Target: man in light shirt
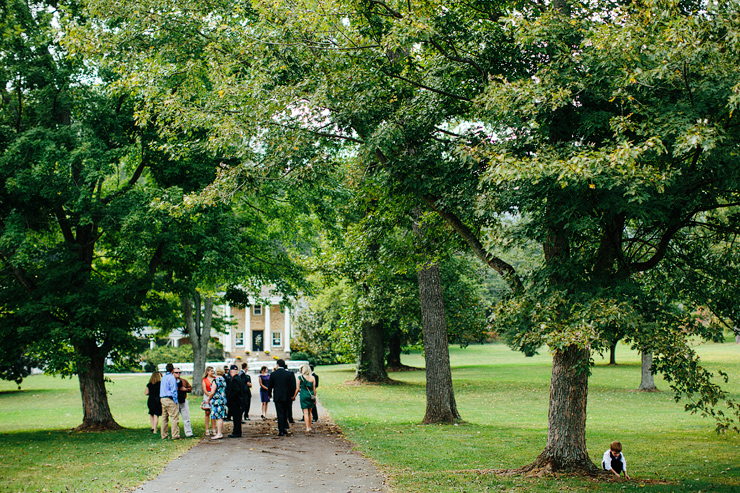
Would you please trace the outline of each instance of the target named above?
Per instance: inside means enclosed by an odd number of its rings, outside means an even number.
[[[162,379],[160,389],[160,399],[162,407],[161,435],[162,439],[168,438],[167,429],[168,422],[171,418],[170,426],[172,439],[175,440],[180,438],[179,431],[179,424],[178,420],[179,416],[178,397],[178,387],[176,377],[174,374],[174,367],[172,363],[168,363],[166,367],[167,372]]]

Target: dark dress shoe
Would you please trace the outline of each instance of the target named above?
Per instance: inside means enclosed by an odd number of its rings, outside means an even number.
[[[229,434],[227,437],[230,438],[242,438],[242,435]]]

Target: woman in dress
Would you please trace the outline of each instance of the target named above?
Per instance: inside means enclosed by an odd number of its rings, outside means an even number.
[[[148,384],[146,386],[145,393],[148,397],[147,403],[148,407],[152,432],[156,434],[158,426],[159,418],[162,414],[162,410],[160,398],[161,375],[158,370],[153,371]]]
[[[268,406],[269,401],[270,403],[270,395],[268,387],[269,380],[269,376],[266,366],[262,366],[260,371],[259,378],[260,390],[261,406],[262,413],[261,417],[263,420],[267,418],[266,417]]]
[[[300,368],[299,387],[296,391],[296,395],[300,394],[300,404],[303,412],[306,429],[306,433],[309,434],[312,430],[311,425],[312,415],[311,411],[315,404],[315,379],[312,375],[309,365],[302,365]]]
[[[217,432],[211,439],[214,440],[223,438],[223,422],[227,415],[226,398],[225,389],[226,391],[226,382],[223,376],[225,371],[219,367],[216,371],[216,377],[212,384],[213,395],[210,400],[211,410],[211,420],[216,420]]]
[[[213,366],[208,366],[205,371],[202,382],[203,396],[203,400],[201,407],[205,412],[205,433],[207,437],[209,434],[216,435],[215,422],[211,420],[211,406],[210,402],[215,390],[213,383],[215,379],[215,374]],[[211,432],[211,426],[213,426],[213,430]]]

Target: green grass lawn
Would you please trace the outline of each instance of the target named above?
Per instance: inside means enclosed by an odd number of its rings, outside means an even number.
[[[14,383],[0,381],[0,491],[15,492],[83,491],[100,492],[124,491],[159,473],[167,463],[195,444],[197,440],[164,441],[157,435],[151,433],[144,391],[149,375],[113,376],[113,383],[107,384],[110,405],[115,418],[126,429],[114,432],[98,433],[71,433],[67,431],[82,423],[81,399],[77,378],[65,379],[46,376],[33,376],[23,381],[21,392]],[[202,414],[193,409],[193,428],[197,437],[203,433]],[[190,404],[192,408],[198,406],[196,398]]]
[[[350,366],[320,368],[321,381],[320,398],[347,436],[390,477],[396,492],[570,491],[618,491],[643,490],[662,492],[685,491],[740,491],[740,466],[737,462],[740,440],[736,434],[720,436],[715,433],[713,422],[684,412],[682,404],[675,403],[666,383],[656,376],[656,382],[663,393],[636,393],[640,378],[639,356],[620,345],[617,355],[618,366],[609,366],[598,357],[589,384],[587,443],[592,460],[598,463],[612,440],[621,440],[632,481],[609,485],[576,478],[539,479],[497,476],[480,470],[517,468],[533,461],[546,444],[551,357],[545,354],[528,359],[500,344],[450,349],[457,405],[465,423],[457,426],[420,426],[425,410],[425,377],[422,371],[395,373],[390,376],[400,384],[383,386],[360,386],[345,384],[353,378],[354,372]],[[734,396],[740,398],[740,347],[733,344],[707,344],[698,348],[708,366],[728,371]],[[420,354],[404,357],[404,364],[420,367],[424,364]]]
[[[590,381],[587,442],[592,459],[597,462],[612,440],[621,440],[633,482],[603,483],[574,478],[532,478],[498,476],[485,471],[520,467],[534,460],[545,445],[551,357],[545,354],[528,359],[500,344],[450,349],[457,403],[464,422],[458,426],[420,425],[425,409],[424,371],[415,371],[391,374],[397,385],[348,385],[355,373],[349,365],[317,368],[322,380],[318,396],[348,437],[389,476],[394,492],[460,492],[643,491],[666,492],[693,491],[740,492],[740,466],[737,461],[740,442],[737,434],[716,435],[712,421],[685,413],[659,377],[655,379],[663,393],[636,393],[640,377],[639,356],[620,345],[617,354],[618,367],[610,367],[598,358]],[[0,491],[24,492],[49,491],[120,491],[130,489],[162,470],[165,464],[195,444],[196,440],[163,441],[150,433],[144,390],[149,375],[120,376],[108,385],[110,404],[116,420],[127,429],[110,433],[67,433],[81,422],[82,414],[77,380],[34,375],[23,382],[22,392],[9,382],[0,382]],[[701,345],[698,350],[709,367],[726,371],[731,377],[730,390],[740,399],[740,347],[730,343]],[[202,415],[191,398],[191,413],[196,436],[203,434]],[[404,364],[423,367],[423,357],[415,353],[404,357]]]

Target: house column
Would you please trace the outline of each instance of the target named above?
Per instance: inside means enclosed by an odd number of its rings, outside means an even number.
[[[250,353],[253,349],[252,344],[251,317],[252,306],[247,305],[244,310],[245,312],[245,325],[244,329],[245,343],[245,350],[250,351]]]
[[[266,350],[272,350],[271,326],[271,301],[264,307],[265,311],[265,328],[264,337],[266,338],[265,345]]]
[[[291,335],[290,330],[290,310],[286,305],[284,315],[284,350],[286,354],[290,354],[290,339]]]
[[[223,336],[222,340],[225,352],[231,353],[233,350],[233,327],[230,325],[228,333]],[[231,306],[227,304],[227,318],[231,321],[232,313]]]

